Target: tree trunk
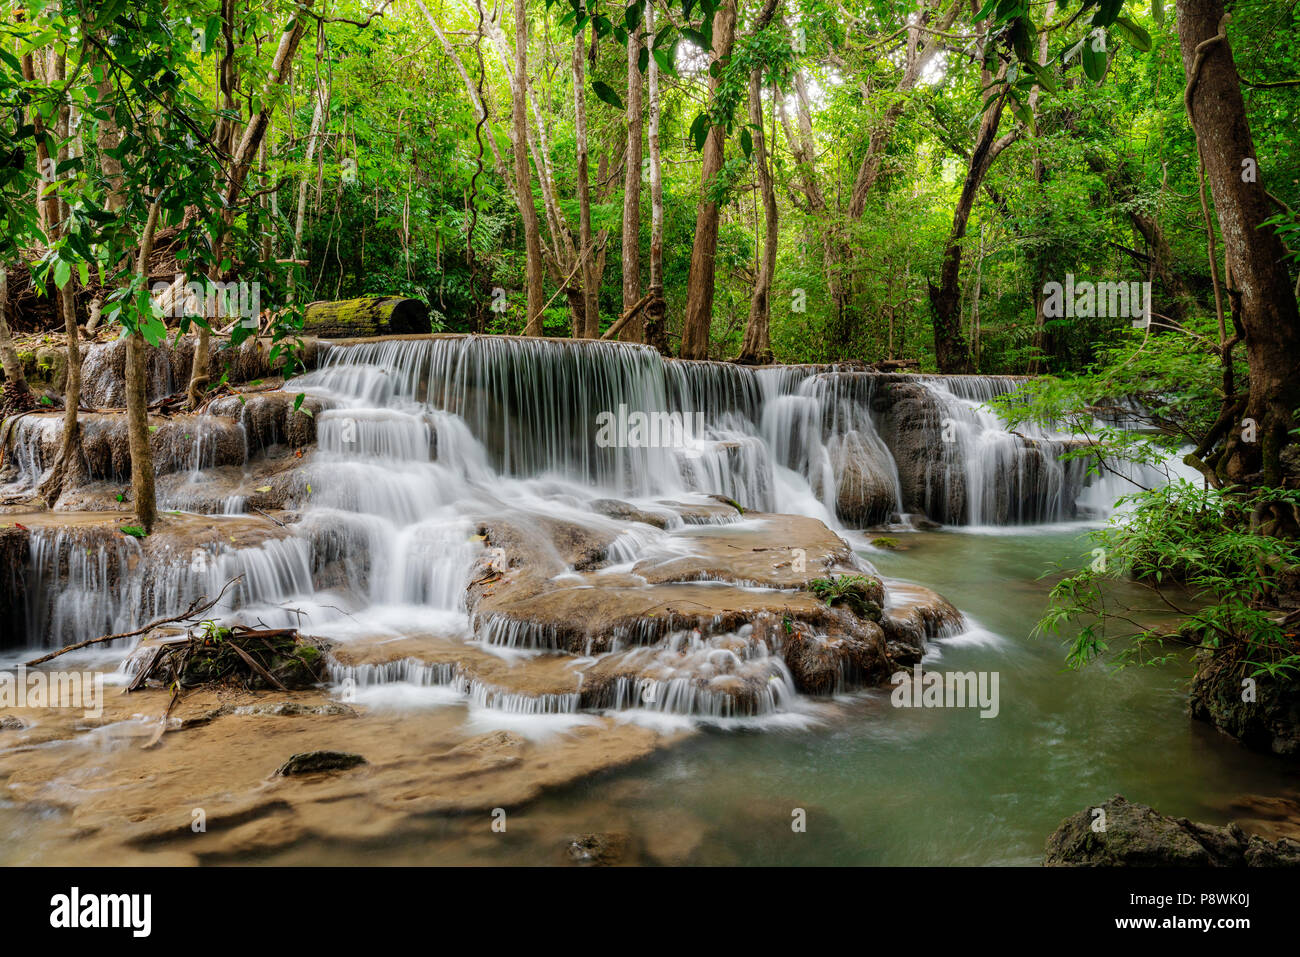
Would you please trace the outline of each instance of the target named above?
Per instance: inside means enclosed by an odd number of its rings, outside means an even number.
[[[305,222],[309,181],[308,172],[318,152],[318,145],[322,132],[326,104],[330,96],[323,80],[318,79],[313,89],[315,103],[304,160],[304,171],[298,186],[295,223],[291,258],[299,261],[302,257],[302,240]],[[319,71],[324,52],[324,32],[319,35],[316,53],[316,64]]]
[[[431,330],[429,305],[418,299],[379,296],[337,301],[319,301],[305,305],[302,333],[323,338],[336,339],[399,335],[429,334]]]
[[[512,122],[515,177],[521,215],[525,232],[527,283],[527,310],[524,334],[528,336],[544,336],[542,313],[545,305],[544,278],[538,217],[532,196],[531,176],[528,157],[527,113],[527,52],[528,30],[525,0],[514,0],[515,24],[515,81],[513,91]],[[539,175],[545,174],[539,167]]]
[[[26,396],[31,393],[20,361],[14,346],[10,327],[7,320],[9,299],[8,294],[8,267],[0,264],[0,366],[3,370],[5,378],[5,395],[7,400],[12,396]]]
[[[773,180],[768,163],[762,106],[761,69],[753,69],[749,79],[749,119],[752,130],[752,147],[764,213],[764,240],[755,286],[752,293],[747,325],[737,362],[749,364],[766,364],[773,360],[770,342],[770,293],[776,262],[778,234],[778,214]],[[774,91],[774,97],[780,94]]]
[[[149,346],[138,328],[128,336],[125,375],[126,401],[131,472],[132,498],[138,522],[147,534],[151,533],[157,518],[155,480],[148,419],[147,384],[147,358]],[[140,245],[136,266],[137,275],[145,276],[152,251],[161,204],[156,200],[151,206]]]
[[[642,167],[642,82],[638,59],[642,48],[640,29],[629,34],[627,49],[627,95],[626,114],[627,136],[622,233],[622,305],[624,314],[641,299],[639,246]],[[639,311],[624,327],[619,338],[625,341],[640,342],[645,339],[645,319]]]
[[[842,332],[844,340],[851,339],[854,323],[850,317],[841,274],[841,263],[848,255],[840,236],[842,231],[827,213],[826,198],[817,180],[816,155],[813,139],[810,98],[803,72],[798,70],[794,76],[798,125],[796,133],[785,113],[784,98],[780,98],[777,105],[800,176],[800,188],[804,195],[809,213],[818,217],[823,249],[823,270],[831,303],[830,329]]]
[[[263,105],[244,128],[227,167],[228,171],[224,196],[225,205],[217,235],[210,237],[214,259],[208,271],[209,279],[220,279],[220,264],[223,258],[227,234],[234,221],[242,190],[268,127],[274,99],[268,95],[263,100]],[[296,52],[309,17],[300,12],[282,33],[271,67],[270,82],[273,86],[283,85],[289,77]],[[210,330],[205,326],[200,326],[198,339],[193,355],[187,400],[192,408],[201,401],[201,391],[208,384],[210,359]],[[235,127],[222,126],[220,133],[233,139]],[[314,0],[299,0],[299,5],[305,10],[313,5]]]
[[[585,30],[581,30],[575,35],[572,56],[572,73],[574,85],[576,157],[576,175],[579,206],[580,250],[582,281],[582,309],[579,326],[575,318],[574,337],[599,338],[598,286],[600,277],[596,274],[594,245],[592,236],[584,61],[585,51]]]
[[[650,163],[651,211],[651,227],[649,273],[649,287],[650,301],[646,308],[644,341],[664,354],[668,353],[665,323],[666,306],[663,283],[663,242],[664,214],[662,184],[662,168],[659,136],[661,112],[658,63],[651,54],[648,64],[648,143]],[[655,13],[653,3],[646,0],[646,30],[648,37],[655,34]]]
[[[60,450],[50,477],[41,492],[48,504],[53,506],[65,487],[70,484],[78,484],[85,478],[85,466],[82,449],[78,415],[81,396],[82,371],[79,329],[77,322],[72,278],[58,292],[59,307],[63,317],[67,344],[67,369],[65,385],[65,409]],[[50,238],[56,238],[61,234],[64,209],[55,189],[53,207],[55,218],[49,224]],[[56,140],[66,144],[68,112],[66,105],[60,107],[56,131]],[[62,54],[56,53],[52,72],[56,82],[61,83],[66,77],[66,62]],[[58,159],[61,163],[66,157],[66,146],[59,147]]]
[[[908,62],[894,92],[894,97],[869,139],[868,148],[856,174],[849,210],[851,219],[860,219],[865,209],[866,200],[878,177],[885,152],[893,131],[906,106],[906,96],[916,85],[927,67],[944,47],[943,37],[924,33],[928,39],[922,44],[922,32],[914,27],[910,31]],[[955,1],[936,23],[934,29],[944,32],[950,27],[963,4]],[[943,0],[931,0],[921,14],[922,22],[926,21]]]
[[[970,348],[961,330],[960,275],[962,243],[975,198],[990,167],[999,154],[1019,136],[1017,132],[1008,133],[1000,139],[995,139],[1007,94],[1001,93],[985,110],[970,157],[968,169],[944,251],[939,285],[930,284],[929,289],[936,359],[941,373],[970,373],[972,366]],[[1005,65],[995,79],[1000,82],[1005,74]],[[983,86],[989,87],[988,77]]]
[[[971,336],[973,367],[973,371],[978,372],[980,367],[981,351],[980,324],[980,302],[982,291],[982,268],[985,252],[984,242],[985,226],[981,224],[977,257],[977,267],[972,294],[971,311]]]
[[[1295,371],[1300,361],[1300,314],[1285,264],[1283,243],[1272,228],[1259,225],[1273,213],[1260,175],[1243,179],[1243,160],[1256,158],[1231,48],[1226,38],[1215,40],[1225,19],[1223,0],[1177,0],[1178,28],[1184,68],[1189,81],[1188,102],[1191,121],[1219,220],[1229,270],[1235,287],[1233,292],[1250,368],[1249,392],[1238,427],[1230,431],[1222,453],[1212,464],[1221,481],[1250,485],[1280,486],[1282,474],[1279,452],[1289,442],[1295,409],[1300,408],[1300,378]]]
[[[107,212],[115,213],[121,210],[125,204],[123,168],[119,160],[109,154],[120,145],[121,133],[114,116],[114,90],[107,63],[99,62],[102,69],[96,88],[99,104],[105,107],[104,116],[96,119],[96,132],[97,152],[100,170],[109,187],[103,206]],[[102,315],[103,300],[102,293],[96,295],[90,306],[86,330],[88,334],[93,333]],[[117,265],[113,263],[106,272],[112,273]],[[107,37],[101,36],[101,40],[107,41]]]
[[[1033,353],[1028,370],[1032,376],[1041,373],[1045,350],[1051,346],[1051,338],[1046,328],[1045,301],[1044,288],[1047,281],[1050,257],[1047,250],[1039,245],[1032,254],[1032,260],[1035,264],[1036,282],[1033,292],[1035,311],[1035,327],[1032,342]],[[1044,66],[1048,64],[1049,34],[1047,28],[1055,13],[1055,0],[1048,0],[1043,19],[1043,29],[1039,36],[1037,63]],[[1041,157],[1041,143],[1036,137],[1034,146],[1035,152],[1031,168],[1034,182],[1041,187],[1047,178],[1047,171]],[[1029,109],[1037,120],[1041,89],[1036,85],[1029,95]]]
[[[707,195],[724,163],[725,133],[722,126],[712,126],[709,131],[703,149],[701,179],[701,192],[688,278],[687,300],[683,325],[680,356],[689,359],[708,358],[713,302],[715,291],[715,267],[720,209]],[[736,0],[723,0],[716,10],[713,21],[714,61],[725,67],[733,49],[737,15]],[[720,82],[720,77],[711,74],[709,82],[710,104]]]

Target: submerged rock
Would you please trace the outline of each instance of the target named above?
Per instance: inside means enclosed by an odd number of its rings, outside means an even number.
[[[347,770],[366,763],[366,759],[358,754],[337,751],[320,750],[295,754],[276,770],[277,776],[287,776]]]
[[[593,833],[580,836],[570,841],[566,847],[566,855],[572,863],[587,866],[609,866],[627,862],[630,840],[627,834],[619,833]]]
[[[1220,827],[1162,815],[1146,805],[1128,802],[1122,795],[1116,795],[1099,807],[1085,809],[1070,817],[1047,840],[1045,862],[1046,866],[1224,867],[1257,866],[1300,866],[1300,842],[1285,838],[1272,842],[1247,834],[1235,823]]]
[[[598,513],[607,517],[625,521],[639,522],[662,529],[668,526],[668,516],[655,513],[637,507],[621,500],[604,498],[594,500],[589,503],[591,508]]]

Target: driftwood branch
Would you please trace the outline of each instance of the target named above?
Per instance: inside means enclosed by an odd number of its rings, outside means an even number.
[[[133,631],[103,636],[72,644],[26,663],[29,668],[38,665],[70,652],[94,645],[125,638],[138,636],[162,625],[190,620],[216,606],[230,587],[243,580],[243,576],[238,576],[226,583],[217,597],[209,601],[203,595],[196,598],[184,612],[178,615],[159,619]]]

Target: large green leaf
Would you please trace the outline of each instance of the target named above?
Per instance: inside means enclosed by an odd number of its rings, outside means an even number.
[[[1088,78],[1094,82],[1100,82],[1105,75],[1107,63],[1107,52],[1097,50],[1090,40],[1082,47],[1082,62],[1084,71]]]
[[[1118,17],[1113,26],[1115,31],[1131,45],[1142,52],[1149,52],[1152,47],[1152,39],[1148,32],[1138,24],[1126,17]]]
[[[696,150],[701,150],[706,142],[710,127],[710,119],[707,113],[701,113],[697,115],[690,128],[690,134]]]
[[[620,110],[624,109],[624,104],[617,92],[610,87],[607,83],[599,80],[592,80],[592,88],[598,98],[610,105]]]

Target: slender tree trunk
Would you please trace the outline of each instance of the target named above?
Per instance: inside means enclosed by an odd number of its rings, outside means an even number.
[[[157,519],[155,478],[148,419],[147,384],[147,360],[149,345],[138,328],[128,336],[125,377],[129,448],[131,461],[131,478],[133,502],[138,522],[147,534],[151,533]],[[156,199],[150,209],[140,245],[136,266],[136,275],[145,276],[153,247],[161,203]]]
[[[1049,265],[1049,252],[1040,246],[1033,252],[1033,260],[1036,266],[1036,285],[1033,291],[1035,310],[1035,329],[1032,342],[1033,352],[1028,371],[1035,375],[1041,372],[1045,347],[1051,346],[1046,326],[1044,285],[1047,281]],[[1049,34],[1046,30],[1055,13],[1055,0],[1048,0],[1044,15],[1043,29],[1039,37],[1037,62],[1044,66],[1048,63]],[[1041,146],[1036,138],[1034,147],[1035,153],[1031,168],[1034,182],[1040,186],[1047,180],[1047,171],[1041,157]],[[1041,90],[1036,85],[1029,95],[1029,109],[1037,120]]]
[[[773,358],[770,342],[770,293],[776,262],[778,234],[778,214],[773,180],[768,162],[762,105],[761,69],[753,69],[749,79],[749,119],[752,130],[752,148],[764,213],[764,239],[755,286],[752,293],[748,319],[740,353],[736,361],[748,364],[762,364],[771,362]],[[773,130],[773,146],[775,146],[775,134]]]
[[[971,335],[973,366],[973,371],[978,372],[980,367],[981,351],[980,326],[980,302],[982,291],[982,268],[985,252],[984,241],[985,227],[981,223],[976,265],[977,267],[972,294],[971,311]]]
[[[317,83],[313,86],[314,102],[313,114],[304,161],[304,174],[299,182],[292,252],[292,258],[298,260],[302,258],[302,240],[305,224],[309,178],[307,173],[316,157],[324,121],[325,107],[330,96],[323,79],[318,78]],[[324,52],[324,35],[322,31],[318,37],[316,56],[317,71],[319,71]]]
[[[1287,271],[1281,240],[1272,228],[1260,226],[1272,213],[1261,175],[1243,176],[1243,161],[1257,159],[1231,48],[1220,28],[1225,25],[1224,0],[1177,0],[1178,28],[1183,62],[1189,85],[1187,96],[1191,122],[1213,198],[1224,243],[1228,269],[1233,279],[1234,314],[1244,338],[1250,369],[1249,393],[1236,428],[1229,431],[1222,455],[1212,465],[1221,481],[1250,485],[1280,486],[1283,471],[1279,456],[1289,441],[1295,410],[1300,407],[1300,314]]]
[[[627,49],[627,96],[626,113],[627,137],[622,234],[622,305],[624,314],[641,299],[639,237],[640,233],[640,205],[642,170],[642,81],[639,60],[642,45],[640,29],[629,33]],[[645,323],[643,314],[639,313],[625,325],[619,338],[625,341],[640,342],[645,339]]]
[[[649,276],[650,301],[646,308],[645,334],[644,341],[664,354],[668,353],[665,322],[666,307],[663,282],[663,240],[664,218],[660,140],[659,136],[661,113],[658,64],[652,53],[647,66],[648,104],[648,143],[650,164],[651,210],[651,226]],[[655,35],[655,10],[651,0],[646,1],[646,31],[649,38]]]
[[[538,217],[533,200],[528,154],[527,111],[527,95],[528,73],[527,52],[528,30],[525,0],[514,0],[515,24],[515,80],[513,92],[512,121],[515,177],[521,215],[525,232],[527,283],[527,310],[524,334],[530,336],[544,336],[542,313],[545,305],[544,278]],[[545,174],[539,167],[539,175]]]
[[[797,110],[797,134],[786,116],[783,99],[778,99],[778,108],[800,175],[800,188],[806,200],[808,211],[818,218],[823,249],[823,270],[831,303],[831,329],[851,332],[853,324],[849,316],[841,273],[841,261],[848,255],[840,236],[842,231],[829,214],[825,196],[817,180],[816,155],[813,140],[810,97],[802,70],[794,75]],[[851,334],[844,338],[851,339]]]
[[[63,319],[67,343],[67,369],[65,379],[65,409],[60,449],[50,476],[40,491],[46,502],[52,507],[69,484],[78,484],[85,478],[85,466],[82,449],[78,414],[82,388],[81,351],[72,278],[57,293],[58,306]],[[47,208],[47,229],[51,240],[61,236],[65,212],[63,204],[58,197],[58,190],[53,190],[53,202]],[[55,138],[66,144],[68,115],[67,105],[60,105]],[[61,83],[66,76],[66,63],[61,53],[55,53],[52,74],[55,82]],[[44,146],[38,146],[38,159],[45,168],[51,158]],[[66,145],[60,147],[58,157],[59,162],[66,158]]]
[[[720,211],[719,205],[708,197],[725,159],[725,132],[722,126],[714,126],[709,129],[702,152],[701,191],[688,278],[687,300],[683,325],[680,356],[689,359],[703,359],[708,357],[713,303],[715,291],[715,267]],[[714,45],[713,61],[724,67],[730,57],[734,44],[737,13],[736,0],[722,0],[714,15],[712,34]],[[710,74],[708,99],[711,104],[720,83],[720,75]]]
[[[243,129],[233,150],[223,198],[225,205],[217,235],[212,236],[213,262],[209,269],[209,278],[221,280],[220,265],[224,255],[227,235],[233,223],[247,177],[255,162],[260,145],[268,129],[273,102],[268,96],[260,109]],[[283,31],[271,66],[270,83],[274,86],[282,86],[290,75],[295,54],[309,17],[300,12]],[[203,388],[208,384],[210,360],[210,330],[201,325],[192,361],[188,400],[192,408],[199,404]],[[223,127],[223,135],[233,136],[236,131],[233,126]],[[300,7],[310,8],[315,0],[298,0]]]
[[[581,270],[582,274],[582,325],[573,328],[574,337],[599,338],[598,286],[600,281],[595,268],[595,253],[592,233],[584,60],[586,47],[584,30],[575,35],[572,56],[572,73],[574,85],[577,193],[579,204]]]
[[[125,204],[123,168],[119,160],[110,154],[120,145],[121,133],[116,123],[112,106],[114,99],[114,90],[107,64],[99,63],[104,68],[96,85],[98,102],[108,107],[103,118],[96,119],[96,132],[97,152],[100,170],[110,187],[104,205],[106,211],[112,213],[120,211]],[[89,335],[97,328],[102,313],[103,301],[102,294],[97,294],[90,305],[86,330]],[[111,273],[115,267],[114,263],[107,271]]]
[[[1007,97],[1000,93],[985,111],[971,153],[968,169],[944,251],[939,285],[929,284],[936,361],[942,373],[969,373],[972,367],[970,348],[961,330],[960,275],[962,244],[975,198],[991,165],[1000,153],[1018,137],[1017,131],[1009,133],[999,139],[995,138]],[[1001,81],[1005,74],[1005,65],[995,79]],[[984,87],[989,85],[987,75]]]

